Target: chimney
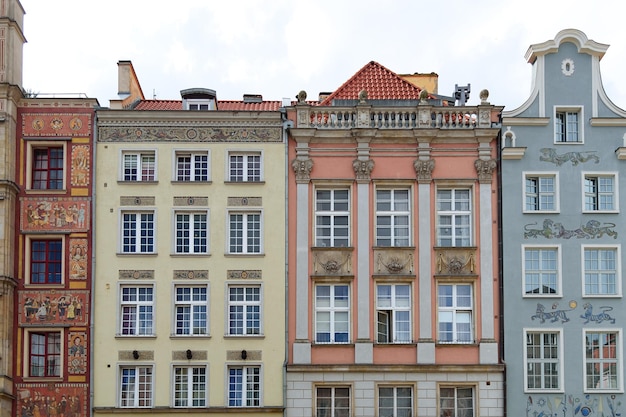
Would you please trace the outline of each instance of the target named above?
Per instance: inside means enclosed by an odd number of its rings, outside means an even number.
[[[118,98],[110,101],[110,107],[112,108],[121,109],[130,107],[130,105],[136,101],[145,99],[139,82],[131,61],[127,60],[120,60],[118,63]]]

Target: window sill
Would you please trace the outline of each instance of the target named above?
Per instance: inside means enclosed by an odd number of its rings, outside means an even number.
[[[32,377],[28,376],[30,377],[24,377],[23,380],[25,382],[33,383],[37,382],[42,383],[52,383],[61,382],[63,381],[63,377],[57,377],[59,376],[51,377]]]
[[[171,334],[170,337],[172,339],[199,339],[197,338],[204,339],[210,339],[212,335],[208,334],[200,334],[196,335],[190,334]]]
[[[129,181],[119,180],[117,181],[118,185],[126,184],[129,185],[158,185],[158,180],[150,181]]]
[[[190,257],[209,257],[212,255],[209,253],[171,253],[170,256],[173,257],[183,257],[181,258]]]
[[[172,179],[171,184],[176,185],[184,185],[182,184],[189,185],[197,184],[200,185],[208,185],[212,184],[212,180],[202,181],[194,181],[188,180],[190,181],[177,180],[173,180]]]
[[[156,252],[144,252],[146,253],[140,252],[133,252],[131,253],[119,252],[115,255],[123,257],[129,257],[146,256],[155,257],[159,254]]]
[[[617,209],[613,209],[615,210],[583,210],[582,213],[585,214],[619,214],[619,210]]]
[[[116,334],[115,337],[117,339],[155,339],[157,338],[156,334],[148,335],[128,335]]]
[[[27,195],[52,194],[56,194],[60,195],[65,194],[69,191],[66,189],[26,189],[25,192]]]
[[[239,339],[243,338],[254,339],[264,339],[266,335],[262,334],[251,334],[235,335],[228,334],[224,335],[225,340],[226,339]]]
[[[469,342],[448,342],[436,341],[435,344],[438,347],[450,346],[455,347],[476,347],[480,344],[479,343],[475,341]]]
[[[227,257],[263,257],[266,255],[263,253],[225,253],[224,256]]]
[[[224,184],[231,185],[253,185],[258,184],[256,185],[261,185],[265,184],[265,181],[224,181]]]

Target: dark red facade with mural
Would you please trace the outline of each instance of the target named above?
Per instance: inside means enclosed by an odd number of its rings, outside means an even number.
[[[16,216],[15,275],[18,279],[16,298],[14,357],[16,403],[14,408],[16,416],[82,417],[89,415],[90,369],[90,320],[92,273],[92,203],[94,147],[93,129],[96,99],[35,99],[24,100],[18,109],[16,175],[19,188],[19,205]]]

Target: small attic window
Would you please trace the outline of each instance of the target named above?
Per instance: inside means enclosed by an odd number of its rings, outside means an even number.
[[[183,110],[200,111],[205,111],[216,110],[216,94],[214,90],[199,88],[194,88],[192,89],[182,90],[181,94],[183,101]]]

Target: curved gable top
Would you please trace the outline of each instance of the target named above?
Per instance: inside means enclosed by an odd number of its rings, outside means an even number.
[[[527,51],[525,57],[528,62],[532,64],[536,61],[537,57],[557,52],[561,44],[566,42],[570,42],[576,45],[580,53],[586,53],[593,56],[597,56],[600,61],[609,47],[609,45],[596,42],[588,39],[586,35],[581,31],[576,29],[564,29],[557,33],[554,39],[542,43],[531,45]]]

